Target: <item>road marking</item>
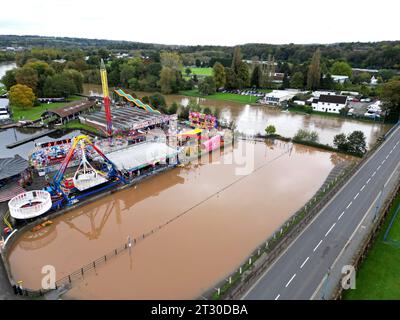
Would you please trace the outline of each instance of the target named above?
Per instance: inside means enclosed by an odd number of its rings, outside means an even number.
[[[301,270],[305,264],[306,264],[309,259],[309,257],[307,257],[301,265],[300,268]]]
[[[280,296],[280,294],[278,294],[275,299],[276,300],[278,300]]]
[[[286,287],[288,287],[294,278],[295,278],[296,274],[294,274],[290,280],[289,280],[285,286]]]
[[[366,183],[367,185],[371,180],[371,178],[369,178]]]
[[[360,191],[363,191],[366,185],[364,184],[362,188],[361,187]]]
[[[344,210],[338,218],[339,221],[343,215],[344,215],[345,211]]]
[[[330,229],[329,229],[325,235],[325,237],[329,234],[336,224],[337,223],[333,223],[333,224]]]
[[[348,209],[352,204],[352,202],[351,202],[347,205],[346,209]]]
[[[380,170],[381,166],[380,164],[377,168],[377,171]]]
[[[391,154],[392,153],[394,148],[392,148],[392,150],[388,153]]]
[[[315,252],[322,242],[322,240],[320,240],[316,247],[313,249],[313,252]]]
[[[374,171],[372,175],[373,178],[376,173],[376,171]]]
[[[354,198],[354,201],[359,195],[359,193],[357,193]]]
[[[387,160],[389,156],[389,153],[386,157]]]
[[[364,221],[367,216],[370,212],[380,196],[382,192],[383,191],[380,191],[365,214],[362,218],[360,222],[357,226],[344,246],[337,256],[330,269],[333,270],[333,269],[345,250],[346,250],[348,245],[352,240],[354,236]],[[325,281],[326,278],[324,277],[319,284],[310,298],[310,300],[314,300],[315,297]]]
[[[336,200],[341,193],[352,183],[357,175],[365,168],[366,164],[371,163],[375,156],[372,156],[367,159],[365,163],[360,166],[356,171],[337,192],[321,209],[305,227],[291,242],[288,247],[284,249],[272,263],[258,278],[244,294],[240,298],[240,300],[244,300],[249,294],[260,282],[270,271],[278,262],[293,246],[309,229],[318,219],[329,205]],[[378,154],[384,147],[388,145],[391,139],[386,139],[378,148],[373,154]],[[393,132],[400,132],[398,128]],[[315,296],[315,292],[311,298],[311,299]],[[398,140],[397,144],[400,142]]]
[[[380,163],[383,165],[384,164],[386,160],[384,160]]]

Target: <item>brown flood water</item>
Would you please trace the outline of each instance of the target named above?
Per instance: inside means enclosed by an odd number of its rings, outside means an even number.
[[[289,153],[289,144],[278,141],[274,144],[258,143],[240,141],[233,147],[227,147],[223,154],[217,151],[210,162],[208,156],[203,158],[200,164],[190,164],[183,168],[177,168],[149,179],[134,187],[121,191],[59,217],[42,237],[29,231],[16,242],[9,256],[9,260],[13,276],[16,281],[23,280],[23,287],[39,288],[42,276],[41,269],[44,265],[55,265],[58,280],[126,242],[128,236],[137,237],[188,210],[186,214],[170,223],[133,247],[131,256],[126,252],[114,258],[85,276],[84,280],[78,281],[68,293],[66,298],[83,299],[190,299],[195,298],[238,267],[247,256],[317,191],[335,164],[349,157],[298,145]],[[247,155],[254,155],[254,171],[245,176],[236,174],[236,170],[253,163],[252,158],[242,158],[245,150]]]
[[[293,137],[299,129],[303,129],[317,131],[319,136],[319,142],[327,144],[333,145],[333,139],[336,134],[343,133],[348,134],[355,130],[361,130],[365,134],[367,141],[367,145],[371,146],[375,143],[377,138],[389,130],[391,125],[369,122],[365,122],[349,119],[345,119],[327,116],[307,115],[298,114],[290,112],[283,112],[272,107],[260,106],[252,106],[239,103],[199,98],[191,98],[196,100],[203,106],[207,106],[213,109],[218,108],[220,112],[220,118],[228,122],[233,121],[236,123],[238,131],[245,134],[264,134],[266,126],[270,124],[275,126],[279,134],[286,137]],[[173,102],[184,105],[188,104],[190,98],[182,95],[165,95],[168,106]],[[84,89],[85,94],[90,94],[91,92],[101,92],[101,86],[97,85],[85,84]],[[153,94],[149,92],[134,92],[140,97]]]

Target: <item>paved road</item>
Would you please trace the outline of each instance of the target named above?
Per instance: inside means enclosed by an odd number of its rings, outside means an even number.
[[[393,178],[393,172],[398,169],[400,161],[400,125],[386,140],[373,156],[359,169],[353,177],[322,210],[308,226],[278,258],[275,262],[258,280],[243,297],[243,299],[310,299],[323,281],[329,268],[333,265],[336,259],[360,225],[367,213],[372,214],[372,210],[384,199],[389,187],[385,188],[385,184],[388,180]]]

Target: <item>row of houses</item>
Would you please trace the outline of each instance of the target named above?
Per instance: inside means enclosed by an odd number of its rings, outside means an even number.
[[[307,100],[295,100],[294,103],[298,105],[310,105],[316,111],[323,112],[336,113],[340,113],[340,110],[346,107],[349,100],[347,95],[338,95],[332,92],[316,91],[312,93],[312,97]],[[291,100],[298,94],[305,94],[305,92],[300,92],[300,90],[292,89],[285,90],[274,90],[266,95],[258,101],[263,104],[274,105],[276,106],[279,105],[281,106],[287,104]]]

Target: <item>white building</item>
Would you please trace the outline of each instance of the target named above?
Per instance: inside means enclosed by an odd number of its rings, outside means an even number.
[[[279,105],[286,101],[287,101],[293,98],[298,92],[299,91],[289,90],[273,90],[273,91],[265,95],[263,99],[262,98],[261,103],[275,105]]]
[[[335,95],[335,92],[331,91],[313,91],[311,94],[313,97],[318,98],[322,95]]]
[[[331,75],[331,77],[334,82],[342,84],[349,80],[349,77],[348,76],[340,75]]]
[[[370,80],[370,85],[373,86],[377,85],[378,84],[378,80],[379,79],[375,78],[375,76],[372,76]]]
[[[8,110],[9,100],[7,99],[0,99],[0,120],[2,120],[9,119],[10,117],[9,112],[8,114]]]
[[[342,108],[346,107],[347,103],[347,96],[335,95],[320,95],[321,96],[317,99],[313,99],[312,106],[313,110],[321,112],[338,113],[339,113]]]

